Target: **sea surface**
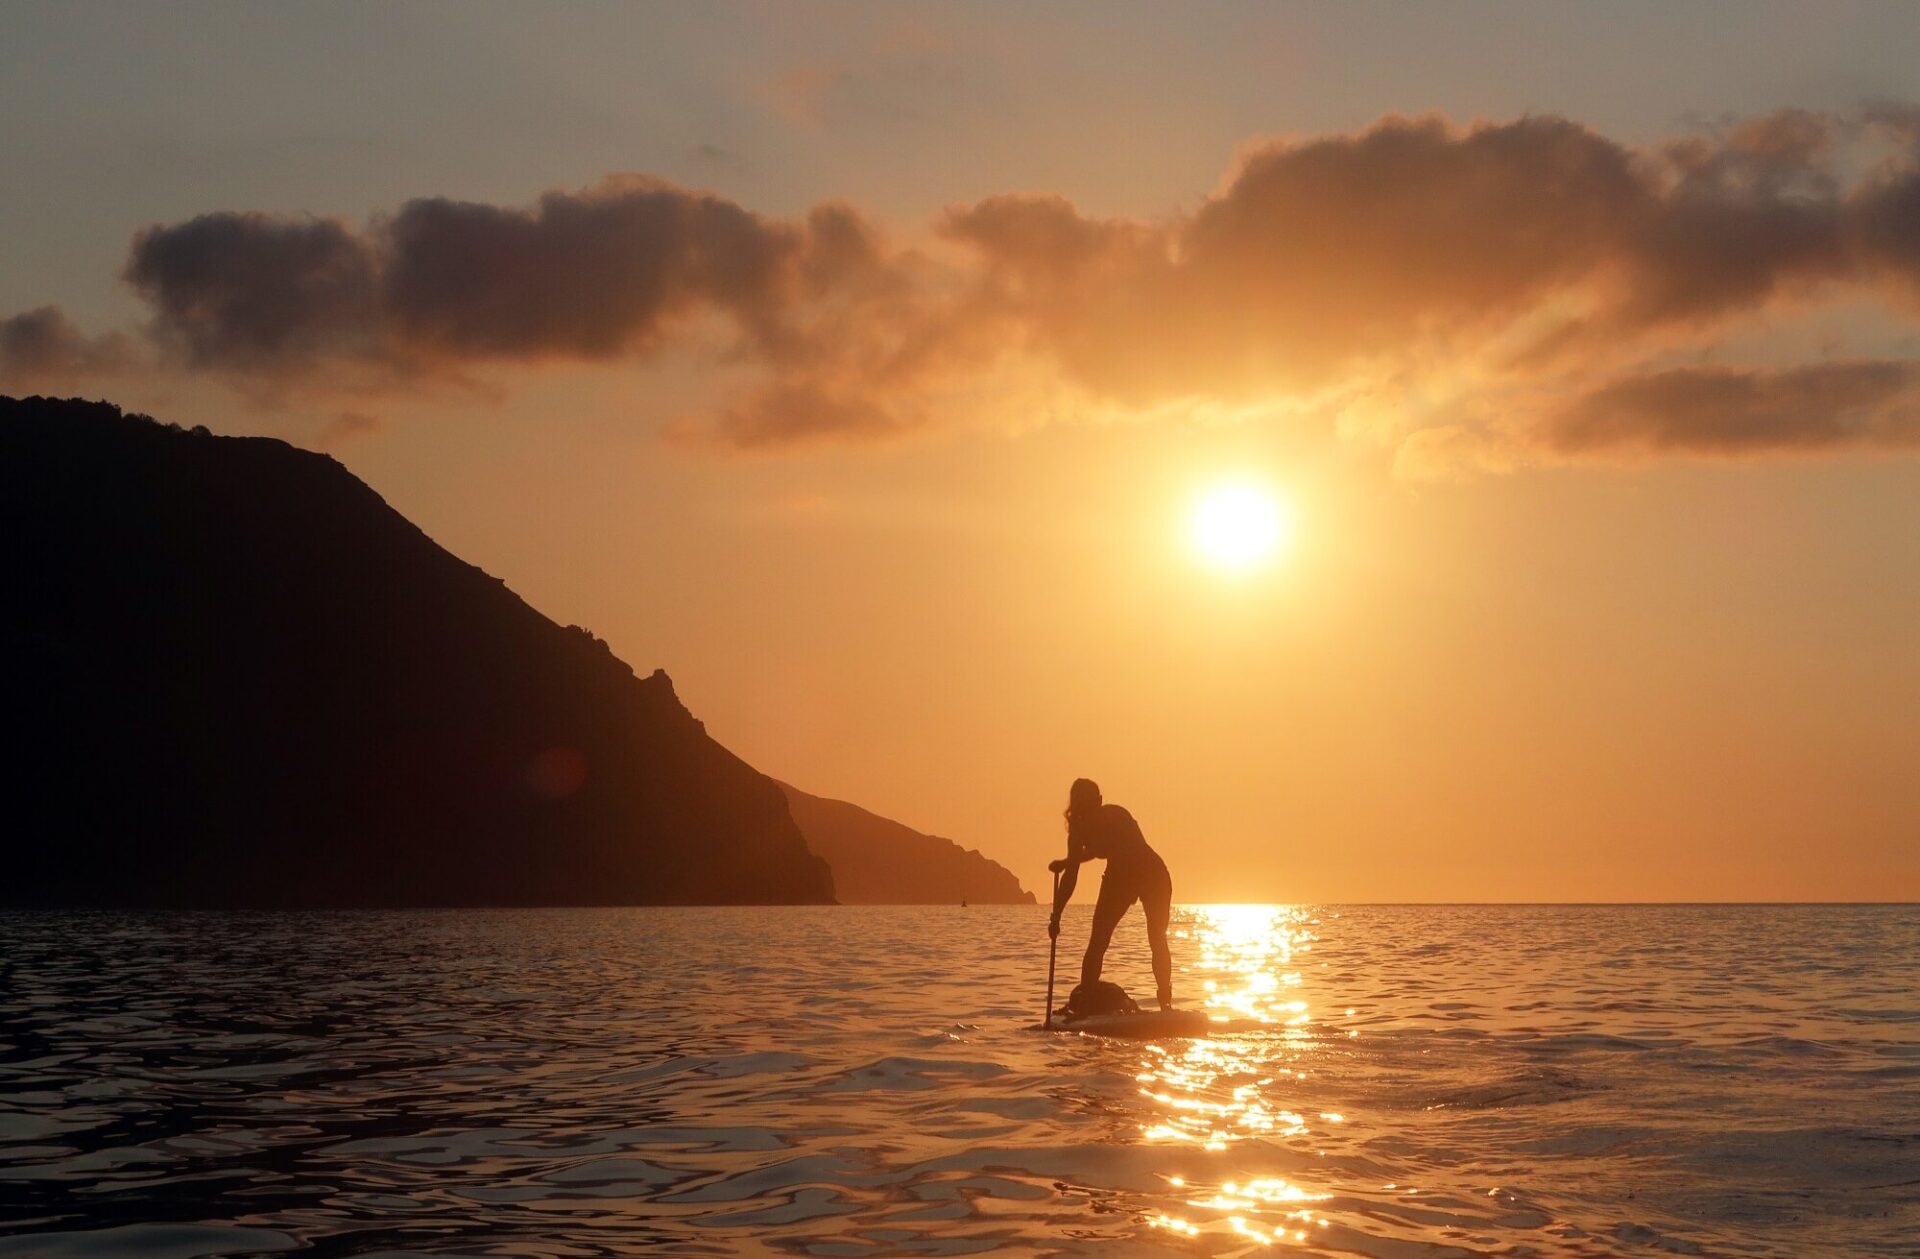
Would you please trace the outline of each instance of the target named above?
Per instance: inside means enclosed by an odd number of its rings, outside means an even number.
[[[1177,910],[1174,949],[1179,997],[1255,1030],[1152,1045],[1037,1032],[1046,978],[1044,911],[1036,908],[645,909],[258,914],[0,914],[0,1255],[175,1258],[302,1251],[325,1255],[944,1254],[1661,1255],[1920,1255],[1920,907],[1306,907],[1222,906]],[[1119,930],[1108,976],[1150,995],[1144,931],[1136,914]],[[1087,925],[1083,908],[1063,933],[1062,976]]]

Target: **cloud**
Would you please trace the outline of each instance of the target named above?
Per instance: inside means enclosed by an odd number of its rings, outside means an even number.
[[[1920,169],[1908,168],[1884,169],[1867,180],[1849,199],[1849,238],[1866,274],[1878,274],[1897,287],[1913,308],[1920,308]]]
[[[1482,430],[1465,425],[1447,424],[1415,430],[1398,443],[1394,453],[1393,470],[1397,477],[1411,481],[1456,481],[1478,474],[1511,472],[1521,465],[1523,459],[1508,443],[1495,439]]]
[[[804,440],[881,437],[903,426],[898,412],[883,408],[858,392],[837,391],[813,382],[791,385],[773,384],[727,405],[705,425],[699,427],[677,426],[674,435],[684,441],[697,440],[711,427],[728,443],[748,449],[791,445]]]
[[[1135,400],[1201,391],[1251,393],[1322,386],[1371,361],[1424,349],[1473,354],[1517,342],[1522,362],[1604,350],[1749,314],[1783,294],[1846,280],[1871,266],[1850,244],[1860,212],[1843,198],[1829,169],[1835,125],[1812,114],[1785,114],[1754,121],[1719,139],[1698,138],[1650,153],[1635,150],[1562,118],[1531,118],[1459,129],[1438,118],[1387,118],[1358,135],[1268,144],[1250,150],[1226,185],[1188,217],[1152,227],[1083,217],[1059,197],[998,198],[950,214],[946,230],[979,250],[1000,305],[1088,388]],[[1901,207],[1877,213],[1879,242],[1904,227]]]
[[[1723,452],[1901,446],[1908,384],[1891,362],[1675,368],[1824,301],[1877,302],[1893,327],[1920,314],[1920,110],[1883,105],[1847,118],[1788,110],[1654,145],[1632,145],[1560,117],[1455,124],[1438,117],[1387,117],[1354,133],[1266,141],[1247,147],[1219,187],[1185,212],[1150,221],[1092,214],[1052,192],[1007,193],[950,208],[933,223],[933,244],[906,248],[855,208],[832,202],[793,217],[766,216],[716,194],[629,174],[513,207],[425,196],[366,222],[221,211],[136,236],[124,276],[150,308],[149,343],[186,369],[290,389],[413,387],[542,363],[643,360],[670,351],[707,355],[725,388],[672,432],[744,447],[887,437],[972,414],[1236,412],[1341,413],[1344,399],[1402,396],[1423,402],[1341,430],[1389,445],[1407,475],[1636,452]],[[85,337],[33,311],[8,358],[86,368]]]
[[[855,213],[841,206],[820,206],[798,224],[764,219],[721,197],[623,175],[581,192],[550,192],[529,210],[430,197],[413,200],[363,233],[332,220],[221,213],[144,231],[135,239],[125,277],[154,308],[156,339],[185,351],[194,365],[246,369],[314,364],[341,357],[379,358],[430,367],[435,360],[592,360],[653,351],[679,320],[722,314],[771,354],[789,341],[801,301],[824,303],[845,284],[858,286],[879,263],[874,233]]]
[[[1665,147],[1666,177],[1651,212],[1622,240],[1619,258],[1624,292],[1613,315],[1617,325],[1629,328],[1707,322],[1757,308],[1788,289],[1842,280],[1851,270],[1845,231],[1845,212],[1831,170],[1835,124],[1814,114],[1789,111],[1744,123],[1722,141],[1695,139]]]
[[[1673,451],[1722,455],[1813,451],[1852,447],[1920,448],[1920,363],[1901,361],[1853,361],[1770,370],[1717,367],[1685,367],[1611,381],[1578,398],[1544,425],[1537,437],[1550,451],[1563,457],[1600,453],[1657,453]]]
[[[342,222],[309,217],[283,218],[257,213],[220,212],[202,215],[175,226],[147,228],[135,237],[123,276],[154,310],[153,335],[160,344],[181,353],[193,367],[252,370],[311,369],[338,357],[374,354],[378,339],[377,260],[374,244]]]
[[[88,338],[57,307],[48,305],[0,320],[0,383],[12,387],[29,387],[39,382],[63,380],[74,376],[121,371],[131,366],[136,359],[133,342],[121,333]]]
[[[322,426],[316,438],[316,447],[322,450],[331,450],[355,438],[379,431],[382,426],[380,419],[376,416],[360,411],[346,410],[337,413]]]
[[[760,218],[730,201],[647,180],[618,179],[583,193],[548,193],[532,212],[435,198],[409,202],[386,228],[389,255],[382,296],[396,336],[409,346],[458,357],[595,359],[651,349],[670,322],[697,310],[722,311],[749,328],[774,318],[787,298],[785,288],[807,242],[805,232]]]
[[[1909,445],[1905,365],[1867,362],[1792,368],[1650,370],[1672,351],[1710,348],[1759,318],[1826,298],[1920,297],[1920,151],[1911,115],[1877,116],[1907,147],[1849,185],[1837,171],[1867,122],[1785,111],[1650,149],[1630,147],[1563,118],[1531,118],[1459,128],[1437,118],[1387,118],[1358,134],[1262,144],[1248,151],[1228,180],[1190,215],[1155,224],[1093,218],[1053,195],[1000,197],[949,212],[943,229],[981,257],[980,306],[1089,393],[1141,408],[1183,399],[1241,402],[1306,393],[1360,394],[1413,377],[1510,401],[1520,409],[1464,408],[1484,417],[1384,428],[1403,476],[1507,470],[1538,459],[1543,446],[1561,459],[1621,452],[1726,453]]]

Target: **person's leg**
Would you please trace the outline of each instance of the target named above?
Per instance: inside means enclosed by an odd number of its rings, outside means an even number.
[[[1168,938],[1172,893],[1170,876],[1163,872],[1160,879],[1142,895],[1142,906],[1147,925],[1158,1002],[1162,1009],[1172,1008],[1171,962]]]
[[[1115,927],[1135,897],[1126,879],[1117,877],[1111,867],[1103,877],[1094,912],[1092,927],[1082,966],[1081,984],[1089,984],[1100,979],[1105,954]]]

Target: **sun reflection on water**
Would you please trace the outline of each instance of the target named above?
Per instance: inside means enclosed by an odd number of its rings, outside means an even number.
[[[1302,1027],[1307,1023],[1306,1004],[1292,995],[1301,983],[1301,974],[1295,967],[1295,955],[1312,951],[1314,939],[1311,914],[1302,908],[1264,905],[1194,906],[1191,923],[1176,934],[1192,937],[1199,946],[1198,969],[1212,977],[1203,981],[1206,1008],[1217,1019],[1249,1019]]]
[[[1290,1084],[1306,1078],[1314,1045],[1309,1006],[1298,996],[1302,978],[1295,959],[1313,949],[1315,918],[1304,908],[1263,905],[1194,906],[1186,926],[1175,931],[1198,946],[1194,973],[1203,976],[1204,1008],[1222,1031],[1211,1038],[1144,1045],[1137,1079],[1156,1116],[1140,1127],[1144,1141],[1220,1152],[1240,1142],[1307,1137],[1315,1130],[1305,1115],[1282,1104]],[[1267,1176],[1205,1184],[1170,1175],[1168,1186],[1185,1193],[1191,1219],[1160,1211],[1147,1224],[1185,1238],[1215,1233],[1223,1240],[1268,1245],[1302,1241],[1327,1222],[1311,1205],[1328,1197],[1285,1179]],[[1319,1112],[1316,1122],[1332,1126],[1344,1122],[1343,1114]]]

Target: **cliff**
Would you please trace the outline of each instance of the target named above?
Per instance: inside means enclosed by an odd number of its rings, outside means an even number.
[[[833,869],[837,893],[844,903],[887,904],[1036,903],[1009,870],[983,855],[947,839],[925,834],[846,802],[813,796],[782,782],[793,815],[812,850],[824,858]]]
[[[12,843],[0,904],[469,905],[831,902],[833,877],[796,828],[780,788],[708,737],[661,671],[641,679],[587,631],[551,623],[491,576],[446,552],[332,459],[273,440],[182,431],[96,402],[0,399],[0,506],[4,709],[14,751],[0,763]]]

